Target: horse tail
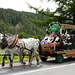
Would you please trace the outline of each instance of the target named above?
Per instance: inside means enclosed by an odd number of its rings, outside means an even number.
[[[39,55],[43,54],[42,53],[41,43],[39,41]]]

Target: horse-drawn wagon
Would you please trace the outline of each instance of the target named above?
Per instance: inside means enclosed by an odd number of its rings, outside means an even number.
[[[58,26],[60,28],[60,33],[62,33],[62,34],[60,34],[60,38],[59,38],[59,45],[56,46],[56,50],[50,49],[50,45],[49,44],[45,44],[43,45],[41,44],[41,48],[39,49],[39,55],[40,55],[40,58],[42,61],[46,61],[48,59],[48,56],[55,57],[57,62],[63,62],[64,58],[62,57],[67,56],[69,59],[70,57],[75,57],[75,36],[74,35],[75,35],[75,30],[72,30],[69,32],[69,34],[66,34],[67,35],[63,34],[63,32],[61,32],[61,30],[63,30],[66,29],[65,33],[67,31],[67,29],[75,29],[75,26],[74,25],[68,25],[68,24],[61,24],[61,27],[60,26]],[[63,26],[63,29],[62,29],[62,26]],[[66,37],[69,37],[66,39]],[[61,36],[61,35],[63,35]]]

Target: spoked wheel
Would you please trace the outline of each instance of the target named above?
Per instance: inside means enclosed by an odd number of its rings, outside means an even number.
[[[56,60],[58,63],[62,63],[63,61],[63,55],[62,54],[58,54],[57,56],[56,54]]]
[[[41,57],[39,58],[43,61],[46,61],[48,59],[45,57]]]

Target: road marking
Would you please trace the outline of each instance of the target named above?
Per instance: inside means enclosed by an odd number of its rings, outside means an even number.
[[[58,68],[66,67],[75,65],[75,63],[74,63],[72,64],[71,64],[59,66],[52,67],[48,68],[35,70],[22,72],[14,74],[9,74],[12,75],[17,75],[26,74],[38,72],[49,70],[55,69]]]

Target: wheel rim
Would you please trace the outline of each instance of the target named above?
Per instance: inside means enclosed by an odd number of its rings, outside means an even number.
[[[62,62],[63,59],[62,56],[59,56],[58,59],[59,62]]]

